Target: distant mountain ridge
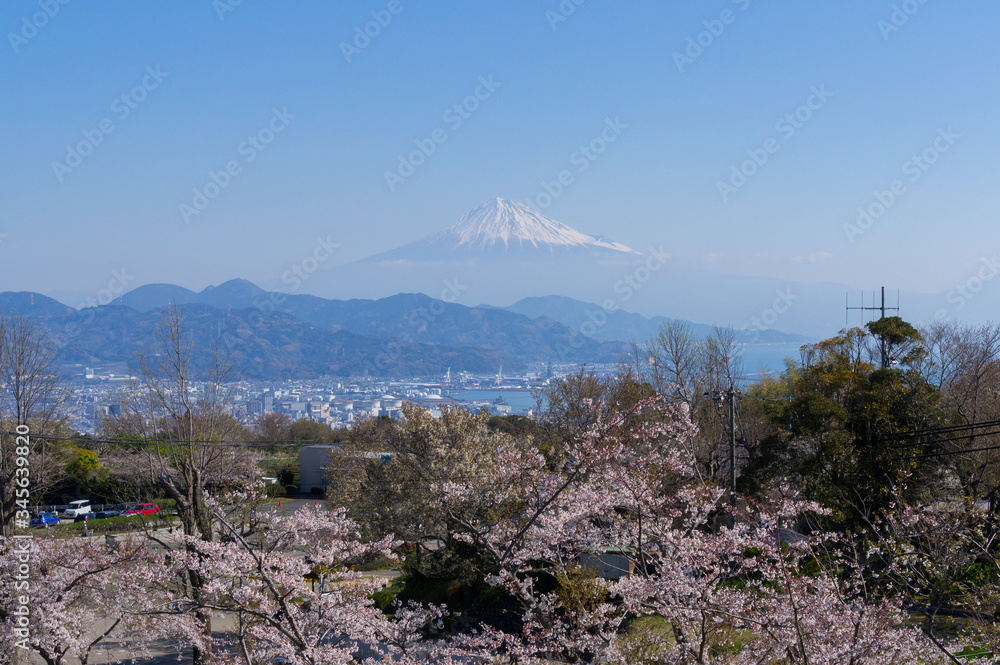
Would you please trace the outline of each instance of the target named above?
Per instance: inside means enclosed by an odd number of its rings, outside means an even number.
[[[307,379],[325,376],[424,376],[441,373],[449,366],[479,373],[491,373],[504,360],[500,354],[481,349],[455,348],[418,342],[389,344],[385,339],[311,326],[289,315],[277,312],[265,317],[254,317],[254,309],[222,309],[200,304],[181,305],[187,330],[195,341],[193,364],[196,370],[210,370],[214,349],[227,353],[237,366],[239,377],[270,380]],[[154,334],[160,319],[159,311],[139,312],[127,307],[111,305],[88,310],[85,314],[39,322],[50,330],[60,345],[60,357],[63,362],[90,366],[134,361],[137,353],[149,351],[154,345]]]
[[[563,296],[526,297],[505,309],[533,318],[547,317],[566,325],[588,333],[595,341],[646,341],[657,334],[662,324],[672,320],[668,317],[658,316],[650,318],[622,310],[608,311],[599,306]],[[737,338],[744,343],[761,344],[792,343],[806,343],[817,341],[807,336],[768,329],[760,330],[737,331]],[[690,326],[692,333],[699,337],[707,337],[713,330],[713,325],[684,321]]]
[[[0,312],[12,312],[26,316],[64,316],[73,313],[74,309],[52,298],[34,292],[1,292],[0,297]]]
[[[199,294],[186,288],[171,284],[154,283],[142,286],[117,298],[116,302],[132,308],[141,312],[149,311],[169,304],[182,305],[199,302]]]
[[[440,230],[401,246],[390,235],[379,239],[380,250],[365,259],[327,263],[310,275],[309,290],[329,298],[382,298],[402,291],[440,294],[445,283],[457,279],[468,286],[454,296],[454,301],[471,307],[479,303],[511,303],[558,294],[583,302],[613,303],[647,318],[616,316],[594,332],[596,341],[649,336],[665,314],[689,321],[714,322],[737,329],[761,327],[748,341],[766,343],[785,338],[780,330],[794,330],[812,340],[830,337],[848,325],[863,323],[861,313],[853,312],[845,318],[845,292],[850,306],[871,306],[875,292],[842,283],[804,281],[770,276],[771,267],[738,268],[727,258],[725,270],[712,257],[686,251],[675,231],[687,223],[668,212],[649,211],[638,226],[614,214],[603,213],[587,223],[602,226],[587,234],[514,201],[500,198],[486,201],[448,223],[429,225],[427,219],[412,219],[413,225]],[[920,325],[944,319],[985,322],[995,320],[1000,298],[998,289],[984,289],[971,299],[959,287],[933,294],[902,290],[902,317]],[[658,230],[643,240],[627,238],[642,254],[597,232],[639,227]],[[553,309],[547,314],[571,328],[587,325],[578,312]],[[280,290],[288,285],[275,275],[264,285]],[[802,256],[774,257],[765,260],[801,262]],[[998,260],[981,257],[992,275]],[[512,308],[535,318],[544,311]],[[978,261],[970,270],[980,270]]]
[[[429,315],[432,298],[423,294],[399,294],[376,300],[359,299],[343,300],[326,299],[311,295],[269,292],[244,279],[235,279],[197,293],[191,292],[185,303],[209,304],[216,307],[277,309],[313,325],[379,336],[393,336],[406,333],[416,319],[420,331],[433,343],[487,343],[485,336],[468,329],[462,334],[446,328],[460,324],[455,318],[456,314],[473,312],[476,324],[497,324],[525,326],[527,321],[508,317],[497,312],[508,312],[535,322],[543,318],[582,333],[584,337],[599,343],[645,341],[657,333],[662,323],[672,319],[661,316],[649,318],[622,310],[609,312],[598,305],[556,295],[525,298],[506,308],[483,304],[471,307],[436,300],[439,314]],[[176,293],[158,284],[139,287],[116,301],[138,309],[132,302],[146,304],[142,312],[169,304],[167,296]],[[807,343],[815,340],[806,336],[774,330],[762,330],[740,335],[746,343]],[[713,325],[688,322],[696,336],[704,337],[711,333]],[[160,294],[161,301],[154,301],[152,294]],[[595,319],[604,320],[599,326],[594,324]],[[525,330],[518,337],[524,339]]]
[[[29,316],[48,329],[60,347],[60,359],[66,363],[98,364],[133,359],[138,350],[151,346],[158,309],[171,304],[184,308],[200,355],[213,346],[227,349],[249,378],[277,378],[312,377],[318,374],[367,374],[381,376],[423,376],[443,373],[449,369],[492,374],[502,365],[511,370],[523,369],[528,362],[614,363],[625,349],[621,343],[593,341],[567,326],[545,318],[536,320],[501,309],[482,309],[434,300],[423,294],[403,294],[379,300],[334,301],[312,296],[267,292],[246,280],[236,279],[197,293],[174,285],[154,284],[139,287],[105,306],[78,311],[38,294],[0,294],[0,311]]]
[[[182,307],[198,345],[199,363],[212,347],[227,348],[249,378],[304,378],[325,375],[423,376],[442,373],[448,369],[492,374],[501,366],[517,371],[530,362],[579,363],[614,363],[628,351],[629,340],[645,341],[657,331],[660,322],[622,311],[607,313],[602,325],[592,325],[598,306],[558,296],[525,299],[508,308],[484,306],[473,307],[436,300],[422,294],[401,294],[377,300],[329,300],[310,295],[269,292],[246,280],[236,279],[197,292],[167,283],[141,286],[103,307],[76,310],[40,294],[0,292],[0,311],[28,316],[48,329],[58,343],[62,362],[90,365],[131,360],[137,352],[151,346],[159,309],[170,304]],[[778,341],[797,341],[800,337],[771,331]],[[692,323],[695,334],[706,334],[710,327]]]
[[[498,352],[511,367],[533,359],[576,362],[589,358],[591,362],[613,362],[621,350],[620,345],[612,344],[606,348],[600,342],[581,336],[570,327],[551,320],[536,321],[523,315],[502,309],[485,309],[438,301],[422,294],[400,294],[377,300],[329,300],[310,295],[267,292],[246,280],[236,279],[192,295],[185,304],[209,305],[216,308],[250,309],[256,319],[272,311],[282,312],[315,327],[378,337],[419,341],[425,343],[461,347],[487,348]],[[167,296],[173,292],[158,285],[148,294],[143,286],[121,297],[122,304],[142,303],[147,311],[170,304],[167,300],[155,301],[153,295]]]

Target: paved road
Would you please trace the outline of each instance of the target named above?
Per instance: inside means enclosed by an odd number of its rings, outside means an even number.
[[[267,510],[273,510],[285,514],[289,514],[307,505],[311,506],[315,504],[323,507],[323,499],[299,498],[283,498],[279,507],[277,503],[270,504],[264,508]]]

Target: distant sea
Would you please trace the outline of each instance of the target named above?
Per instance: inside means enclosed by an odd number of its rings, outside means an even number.
[[[776,374],[784,371],[786,358],[792,358],[797,365],[800,359],[800,343],[782,343],[778,344],[763,344],[749,345],[743,348],[743,369],[749,383],[759,379],[762,372]],[[504,400],[513,407],[515,413],[523,413],[537,406],[531,390],[517,390],[478,389],[448,391],[448,397],[470,406],[476,403],[491,402],[499,396],[503,396]]]
[[[474,403],[491,402],[499,396],[503,396],[504,400],[512,407],[515,413],[523,413],[530,409],[534,409],[536,405],[532,392],[528,390],[499,390],[482,389],[478,390],[457,390],[448,392],[448,397],[466,404],[470,406]]]
[[[801,343],[777,343],[775,344],[756,344],[743,347],[743,369],[748,381],[752,382],[758,379],[762,371],[766,373],[780,373],[785,370],[785,358],[791,358],[797,365],[800,360],[800,351]]]

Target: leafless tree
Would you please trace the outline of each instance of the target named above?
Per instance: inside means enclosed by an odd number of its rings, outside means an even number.
[[[739,386],[744,379],[742,348],[733,329],[714,326],[712,332],[705,340],[702,346],[700,380],[701,385],[705,391],[720,391]]]
[[[693,333],[689,324],[679,320],[671,320],[663,324],[655,337],[647,344],[649,356],[649,377],[654,388],[659,393],[691,405],[697,397],[699,378],[702,361],[702,345]]]
[[[1000,325],[960,326],[953,324],[938,324],[928,332],[930,359],[923,371],[929,375],[928,380],[937,383],[941,392],[942,406],[957,424],[969,424],[1000,420]],[[943,448],[950,453],[949,460],[968,499],[989,501],[991,513],[1000,509],[1000,450],[989,448],[1000,445],[1000,435],[992,434],[987,429],[970,432],[968,436],[943,443]]]
[[[17,472],[17,447],[27,448],[31,497],[38,498],[59,479],[66,464],[44,437],[58,433],[64,424],[60,419],[63,394],[57,372],[56,350],[44,330],[24,317],[0,315],[0,440],[0,527],[4,535],[11,535],[16,506],[15,480]],[[19,426],[28,430],[25,446],[25,437],[17,437],[11,434]]]
[[[921,334],[925,341],[924,347],[928,354],[914,368],[933,386],[940,388],[950,383],[954,378],[957,366],[957,358],[961,344],[959,329],[953,322],[934,322],[921,329]]]
[[[728,448],[729,432],[728,410],[724,406],[725,394],[731,389],[738,388],[745,379],[744,375],[741,345],[734,330],[716,326],[705,339],[697,339],[688,323],[681,321],[669,321],[662,324],[658,334],[643,345],[635,345],[630,369],[648,383],[660,394],[688,405],[700,432],[689,443],[695,448],[691,451],[699,463],[699,469],[704,476],[721,480],[727,473],[729,462]],[[748,431],[739,440],[746,444]],[[749,450],[755,445],[744,445]],[[746,452],[740,458],[746,459]]]
[[[235,367],[227,355],[217,349],[208,354],[198,354],[194,339],[187,329],[181,309],[165,308],[155,335],[155,348],[137,357],[134,382],[122,397],[120,413],[116,420],[117,433],[140,441],[138,452],[130,456],[133,472],[143,477],[143,482],[157,486],[175,502],[184,533],[209,542],[213,540],[214,529],[209,493],[213,486],[221,490],[226,483],[237,485],[257,474],[250,450],[216,442],[241,437],[244,431],[226,408],[232,404]],[[186,581],[190,597],[196,602],[205,582],[196,570],[191,570]],[[210,655],[195,649],[195,665],[205,662]],[[210,615],[199,616],[207,633],[211,630]],[[207,358],[200,365],[195,358]]]
[[[281,412],[270,412],[260,415],[254,424],[254,433],[263,441],[270,442],[287,441],[290,437],[290,429],[292,422],[289,415]]]

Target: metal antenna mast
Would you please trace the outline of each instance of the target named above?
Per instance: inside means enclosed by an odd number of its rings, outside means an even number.
[[[845,300],[845,325],[848,324],[849,311],[854,310],[858,310],[862,312],[862,319],[863,321],[865,311],[880,312],[880,319],[885,318],[887,311],[892,311],[899,312],[899,292],[897,289],[897,305],[894,307],[886,307],[885,287],[881,286],[881,303],[877,307],[875,304],[875,292],[873,292],[873,305],[869,307],[864,306],[864,293],[861,294],[861,306],[857,306],[853,307],[849,305],[849,293]],[[888,351],[886,347],[885,339],[883,338],[880,343],[881,361],[881,365],[883,369],[888,368],[889,362]]]

